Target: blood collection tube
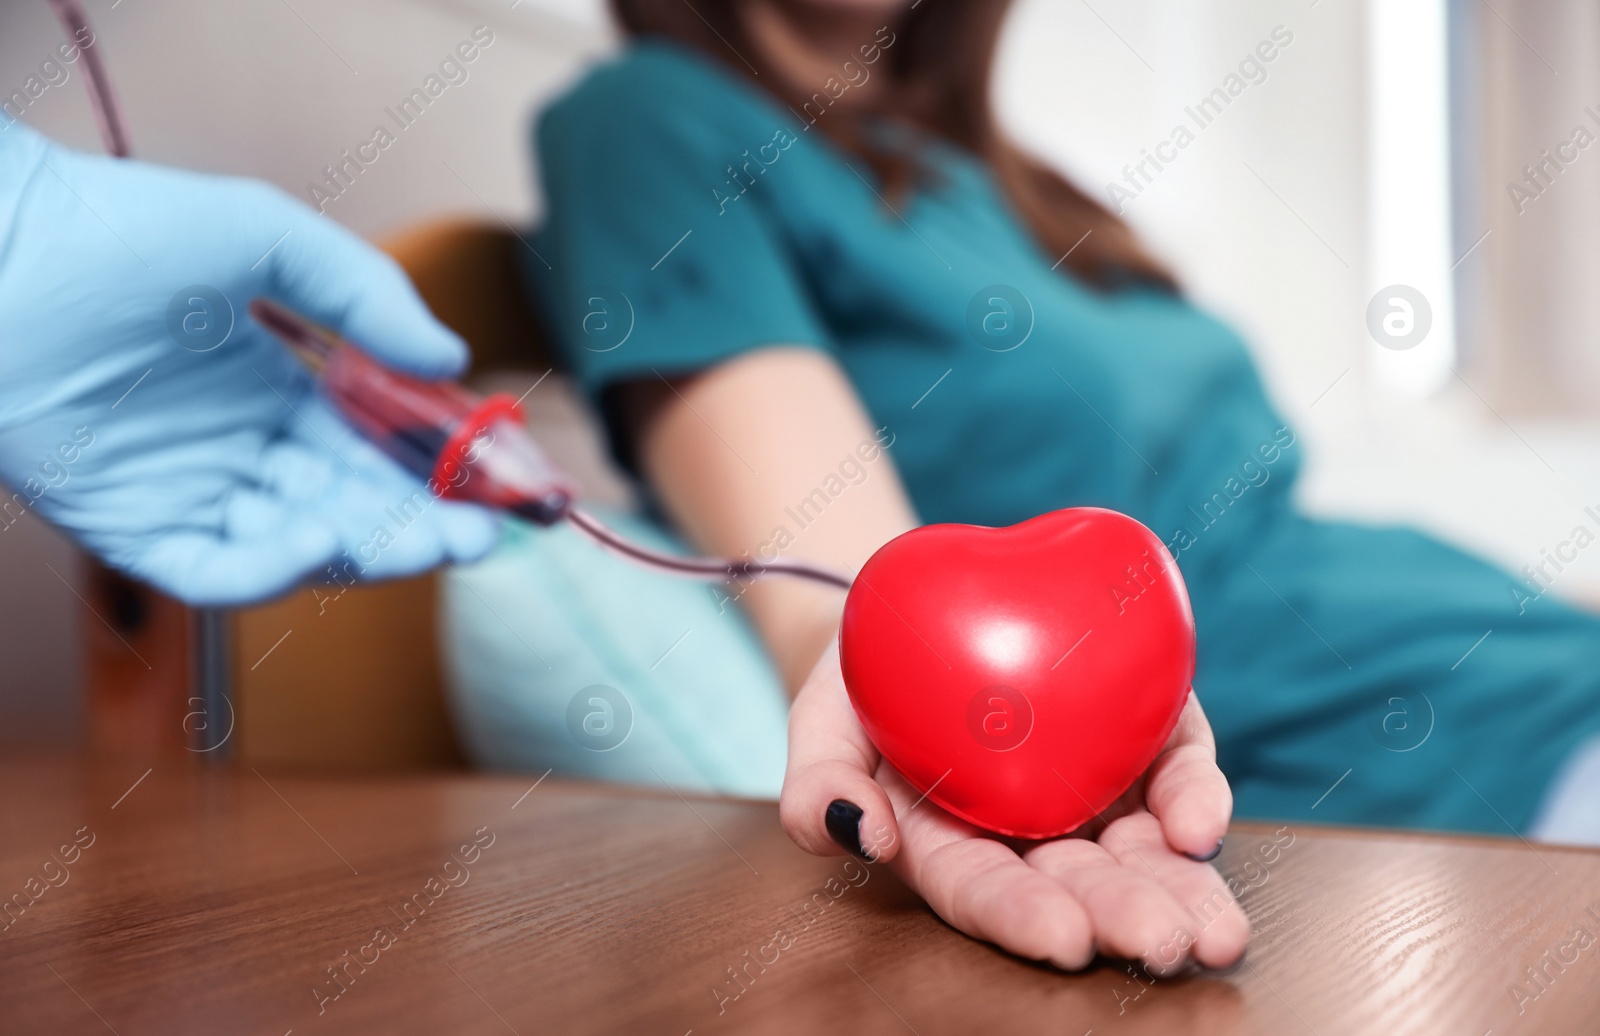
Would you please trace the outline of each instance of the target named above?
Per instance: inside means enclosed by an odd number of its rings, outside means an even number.
[[[520,405],[507,394],[481,398],[455,382],[426,381],[389,370],[337,336],[269,300],[259,298],[250,303],[251,316],[291,347],[320,377],[321,386],[341,415],[382,451],[428,484],[441,497],[470,501],[506,511],[548,527],[567,519],[579,531],[617,554],[662,571],[699,579],[744,580],[780,573],[848,590],[852,580],[840,572],[798,561],[685,557],[638,546],[574,504],[576,488],[527,433]]]
[[[507,394],[480,397],[455,382],[426,381],[391,370],[295,314],[267,300],[257,299],[251,303],[252,316],[292,346],[319,373],[322,387],[343,417],[390,457],[427,483],[440,497],[474,502],[505,510],[542,525],[552,525],[567,517],[574,497],[573,485],[526,432],[521,407]]]

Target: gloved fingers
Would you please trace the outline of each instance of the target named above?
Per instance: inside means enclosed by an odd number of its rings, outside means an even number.
[[[268,537],[274,529],[295,518],[298,511],[277,495],[254,488],[240,487],[228,494],[222,510],[224,537],[229,540],[244,542]]]
[[[286,592],[331,563],[364,580],[392,578],[424,571],[444,561],[470,561],[487,553],[498,539],[498,526],[493,516],[477,507],[433,500],[419,485],[411,502],[385,510],[389,495],[370,485],[350,479],[321,501],[289,501],[262,489],[240,489],[231,494],[224,509],[225,528],[216,532],[196,531],[164,534],[131,559],[111,558],[135,576],[196,606],[240,605],[270,598]]]
[[[473,560],[487,552],[498,539],[497,521],[487,512],[471,505],[449,504],[437,499],[415,480],[401,487],[346,478],[338,480],[334,494],[310,505],[335,531],[343,548],[349,551],[364,579],[386,579],[415,574],[444,562]]]
[[[285,501],[315,500],[326,496],[332,491],[336,478],[335,469],[343,470],[343,464],[330,450],[314,440],[308,443],[296,438],[287,438],[274,443],[263,453],[258,470],[258,483],[262,490]]]
[[[345,423],[324,399],[314,394],[296,407],[301,417],[267,450],[262,465],[262,489],[328,524],[367,578],[385,578],[416,573],[444,561],[474,560],[488,552],[498,540],[498,520],[478,506],[440,501],[421,480],[409,473]]]
[[[292,401],[294,416],[283,424],[280,436],[269,445],[257,467],[258,483],[290,500],[313,499],[328,495],[341,478],[353,477],[392,486],[395,492],[415,481],[403,468],[352,427],[335,411],[332,405],[321,393],[310,389]]]
[[[275,300],[357,343],[373,357],[397,369],[427,378],[445,377],[461,372],[469,355],[462,340],[433,317],[399,266],[389,257],[333,221],[319,216],[295,202],[286,206],[292,230],[269,255],[268,292]]]
[[[498,519],[477,506],[438,500],[425,485],[350,433],[351,441],[339,441],[336,456],[321,441],[289,438],[270,446],[263,467],[267,477],[255,494],[235,494],[236,513],[230,518],[230,531],[243,534],[260,515],[272,509],[297,511],[328,526],[360,575],[371,580],[414,574],[445,561],[469,561],[485,555],[499,539]],[[331,440],[339,438],[337,432],[324,428]],[[314,495],[308,491],[313,485],[321,490]]]
[[[499,543],[502,527],[500,516],[477,505],[441,499],[436,505],[435,523],[447,558],[452,561],[467,562],[476,561],[488,554]]]
[[[332,403],[319,392],[310,392],[304,401],[295,405],[301,418],[286,429],[286,439],[300,443],[330,460],[333,476],[353,476],[398,487],[416,482],[415,477],[364,435],[351,426],[335,409]]]
[[[305,575],[321,567],[338,552],[338,542],[333,530],[324,524],[300,518],[283,523],[261,534],[237,540],[209,532],[170,532],[149,541],[142,552],[121,564],[129,573],[195,606],[227,606],[251,603],[277,596],[293,588]]]

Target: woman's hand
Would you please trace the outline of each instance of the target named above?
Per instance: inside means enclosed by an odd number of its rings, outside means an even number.
[[[1232,794],[1217,765],[1210,727],[1193,692],[1171,737],[1139,782],[1098,818],[1067,837],[1032,843],[995,836],[947,813],[918,794],[877,752],[857,719],[845,690],[836,647],[829,647],[798,694],[791,711],[788,766],[779,810],[787,833],[805,850],[831,856],[845,848],[887,863],[952,927],[1020,955],[1072,970],[1087,966],[1097,953],[1142,961],[1153,974],[1171,974],[1192,960],[1212,969],[1230,966],[1242,958],[1250,933],[1248,920],[1209,861],[1217,852],[1231,816]]]
[[[805,850],[836,855],[842,843],[888,862],[949,924],[1021,955],[1074,969],[1087,965],[1097,951],[1144,960],[1160,974],[1195,960],[1213,968],[1238,960],[1249,936],[1248,922],[1214,869],[1183,854],[1209,859],[1227,828],[1232,796],[1215,762],[1211,731],[1192,696],[1169,743],[1134,790],[1074,837],[1029,845],[993,837],[925,802],[875,751],[846,696],[834,641],[843,595],[791,580],[760,580],[741,599],[797,696],[791,711],[789,761],[780,809],[787,831]],[[881,544],[919,524],[887,452],[893,429],[875,429],[843,370],[821,349],[775,347],[756,350],[692,377],[640,388],[634,399],[643,467],[679,527],[704,551],[725,555],[757,554],[777,522],[790,523],[788,506],[809,496],[834,470],[858,476],[797,534],[783,556],[855,572]],[[853,456],[861,460],[848,473],[839,465]]]

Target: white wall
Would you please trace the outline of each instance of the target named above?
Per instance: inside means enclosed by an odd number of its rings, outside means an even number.
[[[1339,3],[1288,7],[1263,0],[1192,0],[1181,5],[1144,0],[1097,4],[1022,2],[1007,35],[998,95],[1006,120],[1025,142],[1075,173],[1079,183],[1107,199],[1106,186],[1181,123],[1197,137],[1144,191],[1125,205],[1124,215],[1175,265],[1192,294],[1242,327],[1261,357],[1281,405],[1295,421],[1306,421],[1305,407],[1359,357],[1362,344],[1360,264],[1363,256],[1364,101],[1359,4]],[[1280,25],[1294,37],[1266,67],[1266,82],[1250,87],[1207,127],[1198,130],[1186,114]]]
[[[136,156],[211,171],[247,174],[270,180],[304,198],[307,184],[322,179],[320,170],[388,121],[382,110],[408,94],[479,24],[495,30],[495,40],[468,69],[467,82],[449,89],[327,212],[362,232],[373,235],[442,211],[480,211],[485,201],[510,219],[528,219],[532,203],[523,143],[529,111],[574,71],[583,55],[604,44],[600,31],[562,9],[590,10],[593,5],[525,0],[511,11],[508,4],[470,0],[342,0],[333,3],[153,0],[114,5],[103,1],[87,5],[124,107]],[[46,55],[58,34],[44,0],[18,0],[0,12],[0,66],[15,80]],[[62,140],[86,148],[99,148],[80,82],[48,91],[30,112],[27,121]]]
[[[1415,522],[1518,570],[1570,535],[1587,504],[1600,504],[1600,431],[1591,421],[1527,418],[1497,402],[1492,371],[1468,364],[1438,396],[1418,400],[1381,388],[1370,364],[1375,351],[1366,329],[1368,144],[1364,5],[1349,2],[1287,5],[1260,0],[1188,0],[1184,3],[1023,0],[1008,31],[1000,90],[1001,109],[1017,135],[1076,174],[1081,185],[1101,188],[1185,118],[1182,110],[1217,85],[1246,53],[1281,23],[1295,38],[1268,66],[1268,81],[1249,88],[1126,208],[1126,216],[1170,259],[1195,297],[1233,320],[1250,339],[1280,409],[1301,429],[1311,460],[1301,496],[1320,513]],[[1501,231],[1464,262],[1459,272],[1498,279],[1500,297],[1529,299],[1538,319],[1487,328],[1496,363],[1516,365],[1530,337],[1590,327],[1596,307],[1576,297],[1574,272],[1590,269],[1567,256],[1535,254],[1527,239]],[[1551,201],[1552,219],[1578,219],[1595,238],[1584,170],[1573,170]],[[1558,593],[1600,601],[1600,552],[1586,552],[1554,586]],[[1518,127],[1518,95],[1503,69],[1489,85],[1505,126]],[[1482,15],[1499,42],[1488,50],[1498,68],[1523,45],[1502,24]],[[1573,50],[1592,46],[1592,35],[1549,50],[1592,78],[1595,61],[1583,65]],[[1494,203],[1505,206],[1503,163],[1470,172],[1494,185]],[[1519,76],[1537,81],[1547,70],[1524,51],[1515,55]],[[1454,250],[1459,257],[1488,223],[1480,219]]]

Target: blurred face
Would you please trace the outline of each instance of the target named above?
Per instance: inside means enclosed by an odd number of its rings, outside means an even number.
[[[782,13],[784,18],[819,28],[830,25],[836,29],[848,25],[895,22],[919,2],[934,2],[934,0],[744,0],[742,5],[748,13],[753,8],[765,7]]]
[[[936,0],[744,0],[740,10],[753,42],[786,80],[808,92],[837,83],[843,85],[828,92],[835,100],[850,94],[844,103],[861,103],[877,86],[869,86],[870,71],[864,66],[877,60],[882,48],[894,38],[890,26],[898,24],[916,3]]]
[[[893,15],[910,8],[916,0],[795,0],[794,6],[808,8],[819,13],[832,12],[859,16],[872,15]]]

